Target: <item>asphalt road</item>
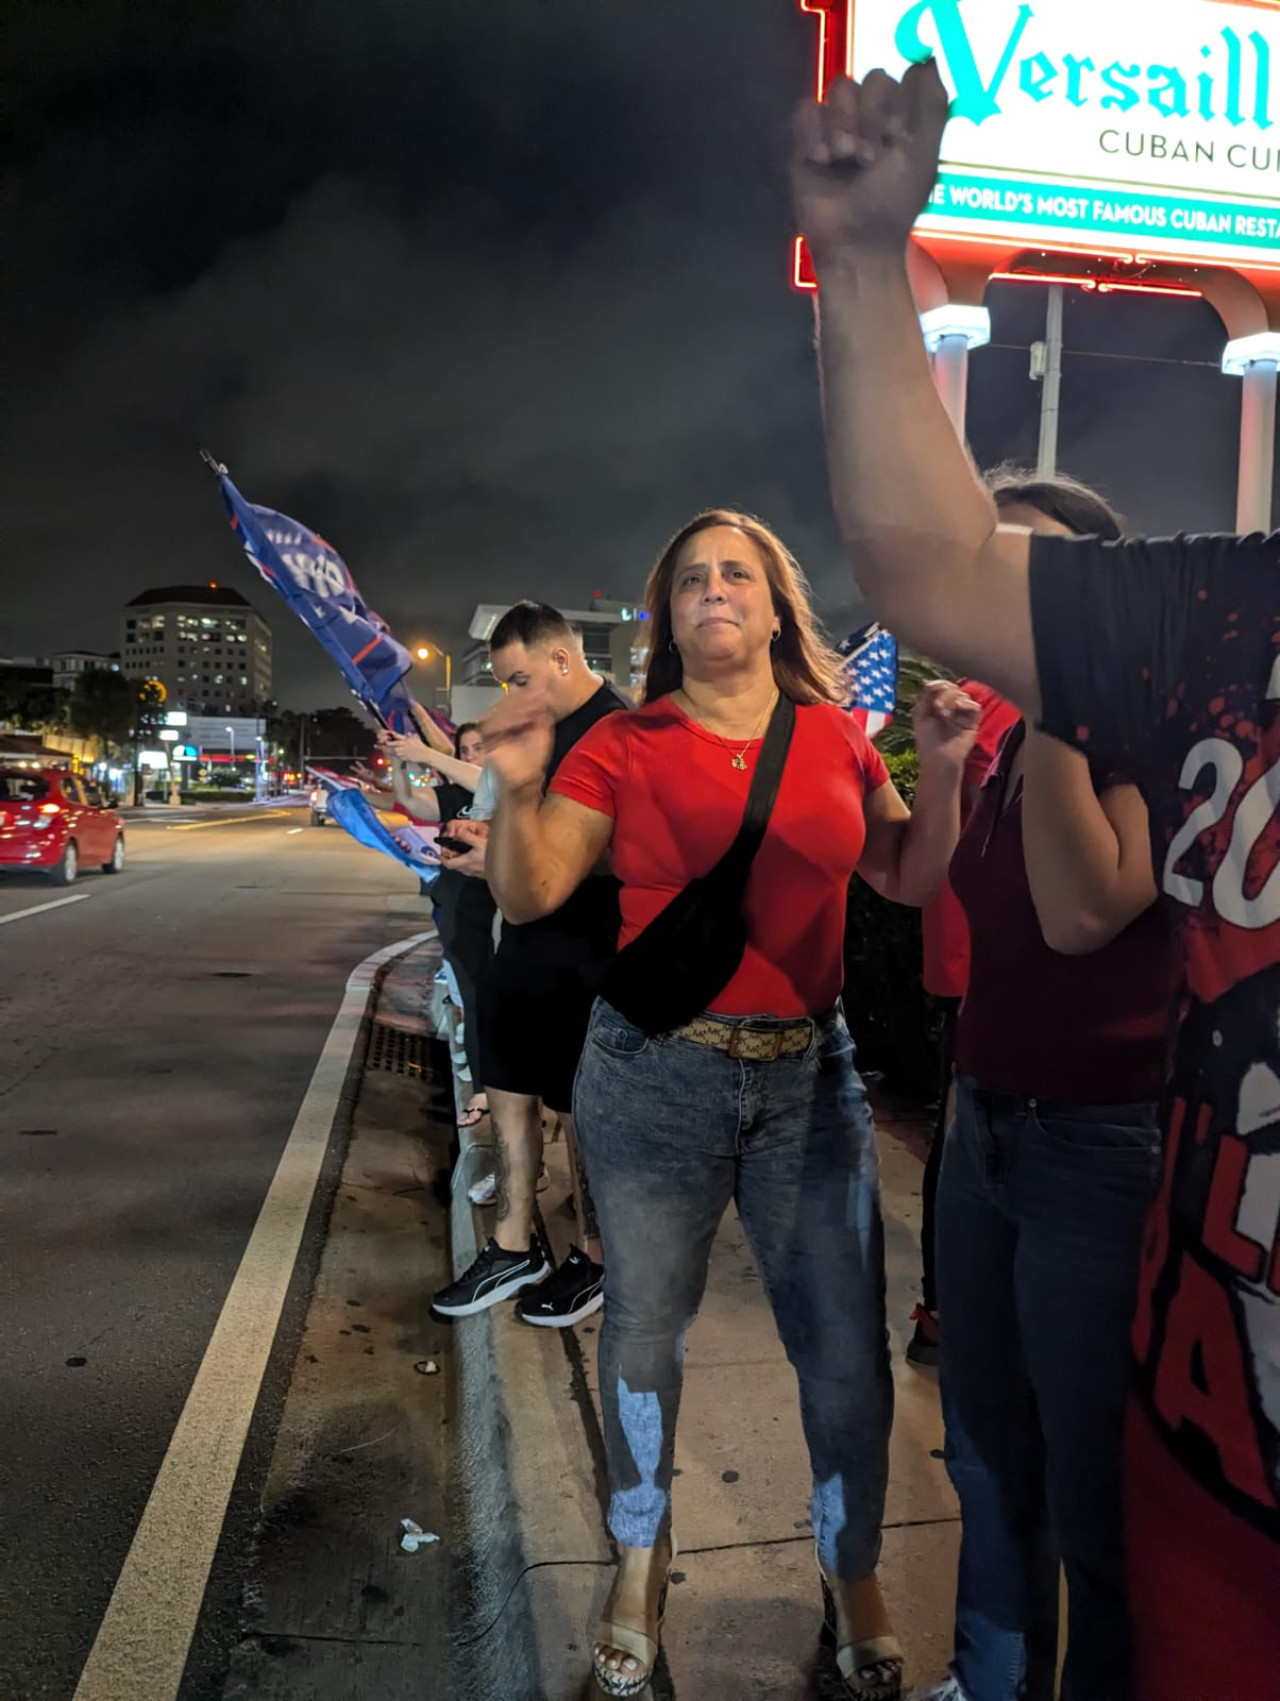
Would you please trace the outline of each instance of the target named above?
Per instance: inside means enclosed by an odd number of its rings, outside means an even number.
[[[0,1596],[0,1696],[5,1701],[69,1701],[352,968],[375,950],[427,926],[428,908],[407,873],[297,810],[244,823],[167,813],[127,817],[129,865],[119,877],[87,875],[67,894],[28,874],[0,878]],[[84,900],[12,920],[21,911],[83,893]]]

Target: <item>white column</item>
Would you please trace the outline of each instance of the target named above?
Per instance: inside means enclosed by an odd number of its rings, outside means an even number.
[[[1051,284],[1048,292],[1047,315],[1038,463],[1038,473],[1041,478],[1051,478],[1058,471],[1058,445],[1063,343],[1064,288],[1063,284]]]
[[[1223,356],[1223,372],[1242,378],[1242,409],[1236,530],[1245,535],[1257,532],[1268,533],[1272,528],[1277,397],[1277,373],[1280,368],[1280,332],[1270,332],[1230,342]]]
[[[932,355],[935,383],[947,412],[960,438],[964,441],[967,404],[968,359],[970,350],[988,344],[991,334],[990,316],[986,308],[953,304],[921,314],[921,325],[926,345]]]
[[[939,339],[933,358],[933,368],[936,387],[958,435],[964,438],[966,424],[969,345],[966,339],[960,336],[948,336]]]

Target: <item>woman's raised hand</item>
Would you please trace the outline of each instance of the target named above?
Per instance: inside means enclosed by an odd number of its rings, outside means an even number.
[[[411,734],[397,734],[384,729],[378,733],[378,743],[388,755],[414,765],[434,767],[437,753],[421,739]]]
[[[957,685],[940,680],[928,683],[920,693],[913,710],[912,719],[917,751],[922,762],[942,760],[962,766],[972,749],[978,733],[981,715],[980,705]]]
[[[553,751],[554,721],[546,696],[532,686],[512,692],[481,722],[486,763],[495,773],[504,791],[541,790]]]

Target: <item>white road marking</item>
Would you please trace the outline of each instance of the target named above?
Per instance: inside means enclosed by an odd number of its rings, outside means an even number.
[[[303,833],[304,829],[300,827],[286,829],[286,836]]]
[[[0,927],[25,918],[89,899],[93,894],[84,892],[34,906],[0,917]]]
[[[424,932],[372,954],[350,975],[344,996],[168,1448],[72,1701],[175,1701],[233,1485],[355,1047],[381,966],[432,936]]]

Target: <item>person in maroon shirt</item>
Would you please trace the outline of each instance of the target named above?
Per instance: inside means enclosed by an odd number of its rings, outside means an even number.
[[[1056,1669],[1059,1557],[1066,1572],[1069,1611],[1063,1694],[1074,1701],[1127,1701],[1131,1688],[1130,1638],[1123,1565],[1121,1466],[1128,1346],[1143,1228],[1158,1176],[1158,1107],[1178,978],[1171,928],[1156,904],[1146,807],[1131,782],[1017,722],[1009,729],[956,850],[950,877],[970,927],[970,975],[956,1031],[957,1102],[940,1169],[936,1236],[942,1319],[941,1382],[948,1468],[961,1502],[962,1530],[953,1672],[965,1701],[1050,1701]],[[1076,482],[1005,475],[992,485],[1001,518],[1043,535],[1120,537],[1119,521],[1102,499]]]
[[[938,1106],[922,1183],[921,1265],[922,1277],[921,1302],[913,1309],[910,1320],[915,1326],[906,1348],[907,1360],[919,1365],[936,1366],[939,1361],[939,1344],[935,1220],[937,1193],[946,1130],[952,1119],[954,1104],[954,1048],[957,1017],[968,984],[970,951],[968,927],[962,908],[948,878],[932,903],[922,910],[922,977],[925,990],[942,1004],[942,1018],[939,1036]],[[1019,718],[1018,710],[982,683],[962,678],[959,687],[981,707],[978,736],[966,764],[961,800],[962,826],[972,811],[1004,735]]]

